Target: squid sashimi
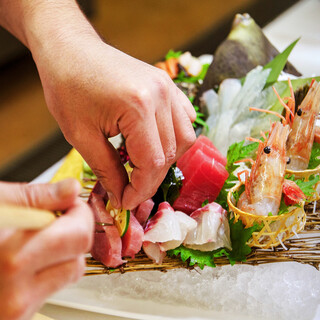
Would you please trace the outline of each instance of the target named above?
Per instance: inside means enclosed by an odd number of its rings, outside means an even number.
[[[197,226],[194,230],[189,231],[183,243],[185,246],[195,250],[206,251],[212,251],[223,247],[227,248],[231,250],[232,249],[231,245],[229,223],[228,224],[227,213],[219,204],[212,202],[197,210],[193,212],[190,216],[197,221]]]
[[[130,213],[130,218],[128,228],[126,232],[122,238],[122,256],[125,257],[129,257],[134,258],[137,253],[141,250],[143,240],[144,232],[143,228],[134,215]]]
[[[196,228],[197,224],[195,220],[182,212],[176,211],[171,207],[169,203],[164,202],[159,205],[158,211],[156,213],[148,222],[145,229],[143,248],[150,246],[149,242],[156,244],[158,246],[153,246],[152,250],[156,250],[160,251],[159,254],[168,250],[173,249],[179,246],[184,240],[188,232],[193,229]],[[148,256],[148,249],[144,251]],[[151,260],[153,258],[150,256]]]
[[[132,211],[135,217],[141,225],[142,227],[146,227],[145,226],[149,217],[154,206],[154,202],[152,199],[148,199],[140,204],[136,209]]]

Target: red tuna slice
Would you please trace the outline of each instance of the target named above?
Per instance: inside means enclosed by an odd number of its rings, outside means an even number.
[[[137,254],[141,249],[143,240],[144,232],[144,231],[141,225],[136,218],[131,212],[130,214],[130,219],[128,228],[125,234],[122,238],[122,256],[125,257],[129,257],[134,258],[135,254]]]
[[[99,261],[108,267],[116,267],[126,262],[121,258],[122,244],[121,239],[119,233],[117,229],[113,223],[113,219],[110,215],[105,208],[105,201],[102,195],[95,193],[91,193],[88,202],[93,212],[95,218],[96,224],[96,230],[94,235],[94,239],[93,246],[91,250],[91,254],[94,259]],[[102,226],[101,223],[111,224],[107,226]]]
[[[219,162],[224,166],[226,165],[227,161],[227,160],[214,145],[209,138],[206,137],[202,135],[200,135],[197,139],[195,143],[177,162],[177,167],[183,171],[184,166],[188,163],[193,154],[199,149],[212,158]]]
[[[176,210],[180,210],[190,215],[195,210],[201,207],[203,201],[207,200],[210,202],[214,201],[220,192],[224,183],[228,176],[228,172],[223,165],[216,161],[212,160],[200,150],[197,150],[196,154],[192,158],[188,167],[183,173],[186,178],[183,183],[178,199],[174,202],[173,207]],[[188,168],[190,168],[188,172]]]
[[[133,212],[134,215],[138,221],[142,226],[144,228],[149,217],[154,206],[154,202],[152,199],[148,199],[140,204]]]

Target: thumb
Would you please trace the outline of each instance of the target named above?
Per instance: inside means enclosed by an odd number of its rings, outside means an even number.
[[[103,136],[97,139],[93,139],[88,143],[80,145],[79,148],[75,147],[80,153],[93,171],[104,188],[107,192],[112,205],[116,208],[120,208],[123,191],[125,187],[129,182],[127,173],[120,159],[118,152],[108,140],[108,139]]]
[[[51,210],[64,210],[72,206],[80,191],[81,186],[77,180],[73,179],[67,179],[60,182],[52,184],[48,183],[44,184],[9,183],[5,182],[0,182],[0,202],[10,204],[33,207]]]

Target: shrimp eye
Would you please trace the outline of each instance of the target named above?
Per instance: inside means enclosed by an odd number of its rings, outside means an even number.
[[[302,115],[302,110],[300,107],[297,111],[297,115],[300,116]]]
[[[289,157],[286,163],[289,164],[290,164],[291,160],[291,158]]]
[[[264,151],[267,155],[268,154],[271,152],[271,148],[268,146],[267,145],[264,149]]]

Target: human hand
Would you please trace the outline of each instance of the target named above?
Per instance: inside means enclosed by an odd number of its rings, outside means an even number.
[[[194,142],[195,136],[192,124],[196,116],[192,105],[187,98],[175,85],[166,73],[161,70],[131,57],[103,42],[77,8],[74,7],[74,1],[40,1],[38,6],[32,5],[33,1],[23,3],[33,8],[24,11],[23,20],[26,27],[22,37],[32,53],[40,75],[48,107],[58,122],[66,138],[81,154],[101,181],[109,195],[114,206],[131,209],[154,194],[165,176],[169,168]],[[134,167],[130,183],[116,151],[107,139],[121,132],[125,138],[127,150]],[[19,2],[15,1],[18,7]]]
[[[39,231],[26,231],[7,229],[0,229],[0,319],[13,320],[19,320],[30,319],[32,315],[43,303],[47,297],[64,286],[79,279],[83,275],[85,266],[83,254],[91,248],[93,229],[93,220],[91,211],[83,201],[77,198],[79,191],[79,184],[74,180],[70,179],[56,184],[44,184],[34,185],[0,182],[0,203],[34,207],[52,210],[61,210],[66,212],[48,227]]]

